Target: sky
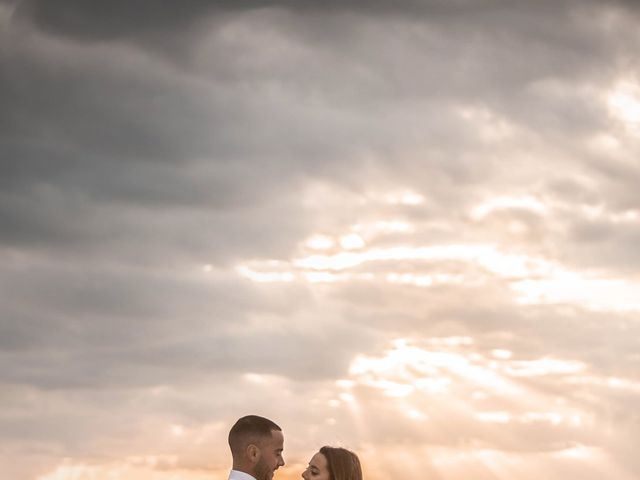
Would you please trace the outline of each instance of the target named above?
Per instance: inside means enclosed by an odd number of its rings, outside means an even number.
[[[633,1],[405,0],[153,1],[0,0],[0,477],[15,480],[225,480],[231,464],[226,439],[234,420],[249,413],[267,416],[284,428],[286,466],[276,472],[275,480],[295,480],[321,445],[347,446],[360,456],[367,480],[418,478],[430,480],[636,479],[640,477],[640,151],[640,7]]]

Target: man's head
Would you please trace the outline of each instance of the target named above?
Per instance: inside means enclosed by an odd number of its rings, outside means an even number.
[[[228,439],[233,459],[233,469],[247,473],[253,476],[258,480],[271,480],[275,470],[284,465],[284,460],[282,456],[284,439],[281,428],[272,421],[260,416],[250,415],[239,419],[230,430]]]

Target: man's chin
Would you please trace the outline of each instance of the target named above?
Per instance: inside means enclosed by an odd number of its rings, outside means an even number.
[[[271,472],[266,472],[263,474],[258,476],[258,479],[261,480],[273,480],[274,476],[274,472],[273,471]]]

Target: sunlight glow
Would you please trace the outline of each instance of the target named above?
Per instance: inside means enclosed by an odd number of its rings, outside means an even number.
[[[425,198],[420,194],[410,190],[405,190],[407,191],[394,192],[386,194],[384,197],[387,203],[397,205],[408,205],[412,206],[424,204]]]
[[[333,247],[335,243],[332,237],[325,235],[317,234],[312,236],[306,240],[305,245],[309,248],[313,250],[327,250]]]
[[[510,359],[513,355],[511,351],[502,349],[493,349],[491,352],[492,356],[496,358],[506,360]]]
[[[621,279],[611,278],[613,279],[584,276],[573,273],[567,272],[548,278],[517,281],[511,284],[511,288],[520,294],[518,301],[523,304],[560,303],[575,303],[593,310],[634,311],[640,310],[640,283],[632,283]]]
[[[452,336],[448,337],[440,337],[430,338],[426,339],[426,343],[431,346],[446,347],[457,347],[468,346],[473,345],[473,338],[466,336]],[[407,344],[407,340],[396,340],[391,343],[395,346],[401,348],[405,347]]]
[[[543,215],[547,213],[547,207],[539,200],[531,196],[524,196],[516,197],[502,196],[490,199],[472,209],[469,215],[475,220],[480,220],[497,210],[504,210],[517,209],[526,210],[539,215]]]
[[[593,459],[595,457],[601,456],[601,449],[596,447],[588,447],[584,445],[576,445],[571,447],[567,448],[555,453],[557,457],[569,458],[583,460]]]
[[[355,358],[350,367],[350,374],[358,379],[361,383],[384,391],[391,396],[406,396],[417,391],[421,391],[437,394],[442,394],[447,392],[454,381],[452,376],[506,392],[516,393],[517,389],[485,365],[479,364],[466,354],[447,351],[428,350],[407,344],[404,340],[394,341],[394,348],[386,352],[385,357],[369,357],[362,355]]]
[[[636,223],[640,221],[640,210],[636,209],[628,209],[621,211],[616,211],[612,212],[606,209],[605,205],[601,204],[591,205],[585,204],[580,206],[580,213],[587,219],[591,221],[604,221],[615,224],[621,224]]]
[[[632,129],[635,130],[640,126],[640,89],[635,82],[620,81],[608,96],[607,101],[609,108],[614,115]]]
[[[491,472],[490,478],[521,478],[529,480],[548,478],[559,480],[564,477],[545,475],[554,468],[532,470],[533,466],[555,462],[564,469],[569,468],[577,472],[584,467],[579,463],[587,460],[622,475],[616,478],[632,479],[617,467],[614,460],[602,457],[601,452],[589,445],[581,445],[571,442],[578,436],[588,439],[597,419],[580,396],[558,397],[567,381],[582,379],[609,387],[630,385],[618,379],[597,378],[590,374],[586,365],[576,360],[545,357],[532,360],[519,359],[515,352],[505,349],[479,350],[473,337],[455,337],[434,337],[417,341],[402,337],[391,342],[391,347],[377,355],[358,355],[351,363],[349,380],[343,383],[362,413],[372,404],[384,405],[387,412],[395,411],[399,422],[420,437],[426,429],[431,434],[464,438],[470,447],[442,448],[429,444],[428,464],[444,478],[462,479],[474,477],[474,472]],[[512,453],[485,447],[509,440],[514,435],[520,438],[531,435],[541,441],[544,446],[523,452],[518,440]],[[562,439],[552,443],[544,438]]]
[[[346,403],[351,404],[355,403],[355,398],[352,394],[344,392],[339,395],[340,400]]]
[[[235,269],[240,275],[258,283],[287,282],[291,282],[295,280],[295,275],[291,272],[258,272],[250,269],[244,266],[239,266]]]
[[[622,378],[614,377],[605,377],[589,375],[583,375],[581,376],[574,376],[566,378],[566,382],[570,384],[595,386],[604,388],[624,390],[630,392],[640,394],[640,382]]]
[[[592,377],[585,375],[586,367],[582,362],[545,357],[533,360],[523,360],[513,359],[513,352],[505,350],[492,350],[490,356],[485,356],[470,348],[474,341],[467,337],[444,337],[422,342],[425,346],[420,348],[404,338],[392,342],[393,347],[380,356],[359,355],[350,363],[350,376],[356,384],[377,390],[384,396],[414,402],[406,405],[405,412],[413,407],[428,417],[430,413],[419,408],[418,398],[427,394],[431,405],[438,396],[449,401],[455,396],[462,399],[462,390],[465,397],[479,406],[491,398],[501,399],[510,398],[518,401],[510,410],[475,410],[472,403],[467,403],[465,408],[474,419],[483,423],[533,425],[537,424],[564,425],[575,429],[584,426],[584,412],[565,403],[557,403],[555,396],[544,394],[533,394],[517,379],[533,379],[544,376],[569,380]]]
[[[555,426],[565,423],[576,428],[582,424],[580,415],[574,415],[567,417],[561,413],[555,412],[526,412],[522,414],[515,414],[505,411],[495,411],[493,412],[477,412],[475,418],[479,421],[485,423],[492,423],[503,424],[512,423],[529,424],[546,423]]]
[[[267,375],[263,374],[251,373],[247,373],[243,375],[245,380],[251,383],[262,385],[268,385],[272,383],[274,377]]]
[[[428,419],[429,417],[419,410],[418,410],[414,408],[410,408],[406,410],[404,410],[406,416],[413,420],[420,421],[424,421]]]
[[[391,220],[389,221],[382,221],[366,224],[357,224],[352,227],[354,231],[366,236],[373,236],[380,233],[412,233],[416,228],[410,223],[399,220]]]
[[[336,274],[328,272],[304,272],[303,277],[310,283],[333,283],[343,281],[341,282],[347,281],[353,277],[347,274]]]
[[[364,248],[366,245],[364,241],[360,235],[356,234],[350,234],[340,237],[340,243],[341,247],[346,250],[354,250]]]
[[[505,284],[514,294],[514,301],[521,305],[538,304],[576,304],[595,311],[640,311],[640,284],[617,278],[607,278],[591,272],[571,271],[556,263],[541,257],[501,251],[497,246],[489,244],[465,244],[418,246],[401,246],[366,248],[366,241],[358,234],[353,233],[340,237],[340,245],[343,250],[332,253],[315,253],[298,257],[288,261],[253,261],[236,266],[236,272],[241,276],[257,283],[286,283],[302,281],[314,284],[334,284],[356,281],[373,282],[429,288],[439,285],[482,285],[491,280],[490,274],[504,280]],[[630,210],[609,216],[611,221],[628,222],[640,217],[638,211]],[[325,240],[314,242],[317,251],[330,246],[329,237],[316,236]],[[591,209],[589,215],[605,215],[600,211]],[[390,262],[394,263],[393,270],[388,270]],[[368,267],[371,271],[361,271]]]
[[[521,416],[520,416],[518,420],[524,423],[549,423],[553,425],[558,425],[564,421],[565,421],[565,417],[561,413],[555,412],[528,412]],[[576,423],[575,419],[580,418],[578,414],[571,417],[573,426],[580,423],[579,420]]]
[[[432,261],[452,260],[474,262],[491,272],[509,277],[526,277],[532,275],[548,274],[559,267],[543,259],[501,252],[491,245],[442,245],[423,247],[404,247],[376,248],[361,252],[341,252],[334,255],[313,255],[292,261],[295,267],[319,270],[342,270],[355,267],[370,262],[395,261],[415,261],[419,260]]]
[[[577,373],[583,371],[586,367],[582,362],[561,360],[550,358],[543,358],[535,360],[521,360],[509,362],[503,371],[508,375],[516,377],[530,377],[559,374],[564,375]]]
[[[463,284],[466,278],[462,275],[439,274],[429,275],[426,274],[422,275],[418,275],[410,273],[401,273],[391,272],[386,275],[386,282],[393,284],[397,284],[414,285],[420,287],[426,287],[438,284]]]
[[[497,412],[480,412],[476,414],[476,418],[481,422],[494,423],[508,423],[512,420],[512,416],[508,412],[501,411]]]

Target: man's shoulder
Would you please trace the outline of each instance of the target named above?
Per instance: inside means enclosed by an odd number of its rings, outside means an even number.
[[[236,470],[231,470],[229,476],[229,480],[256,480],[254,477],[244,472],[243,472]]]

